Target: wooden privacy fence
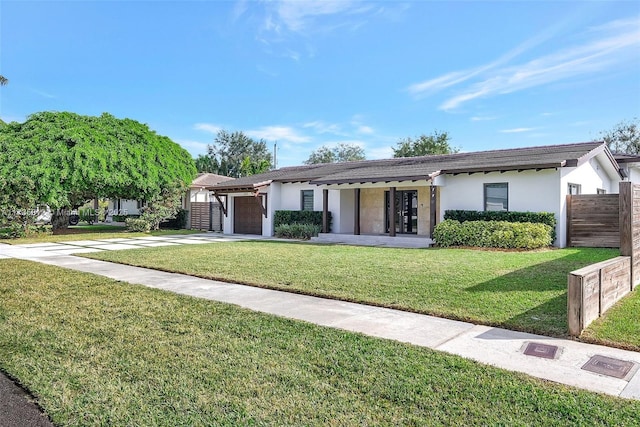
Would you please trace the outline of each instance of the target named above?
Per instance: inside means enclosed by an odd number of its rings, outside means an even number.
[[[191,229],[204,230],[210,230],[210,202],[192,202],[190,211]]]
[[[613,259],[591,265],[569,273],[568,278],[568,324],[570,336],[579,336],[583,329],[636,287],[640,278],[640,185],[635,185],[629,182],[622,182],[620,186],[618,201],[618,237],[621,256]],[[605,210],[613,210],[611,205]],[[591,208],[597,211],[600,206]]]
[[[567,246],[580,247],[609,247],[613,248],[620,247],[620,227],[619,223],[620,211],[619,194],[602,194],[600,195],[567,195]]]
[[[191,229],[210,231],[222,231],[222,217],[219,203],[211,202],[192,202],[190,212]]]

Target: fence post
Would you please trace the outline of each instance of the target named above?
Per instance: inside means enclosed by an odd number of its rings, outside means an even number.
[[[567,315],[569,334],[576,337],[580,335],[583,329],[582,306],[582,299],[583,301],[582,292],[583,285],[582,283],[583,277],[569,273],[568,278],[567,312]]]
[[[572,244],[571,240],[572,234],[572,211],[571,207],[572,197],[569,193],[566,197],[566,246],[571,248]]]
[[[634,192],[633,183],[629,182],[620,182],[619,187],[619,207],[620,216],[619,220],[620,228],[620,255],[631,257],[631,272],[630,289],[634,289],[636,281],[635,261],[634,234],[636,228],[634,219]]]

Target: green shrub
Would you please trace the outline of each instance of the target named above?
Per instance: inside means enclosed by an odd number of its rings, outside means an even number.
[[[448,219],[436,225],[433,238],[439,247],[462,246],[505,248],[532,249],[550,246],[552,242],[551,237],[551,231],[549,225],[538,223],[495,221],[472,221],[460,222],[456,220]]]
[[[322,230],[322,221],[323,211],[310,211],[276,210],[274,217],[274,227],[276,228],[281,225],[294,224],[294,223],[303,224],[310,224],[319,226]],[[331,229],[331,220],[332,222],[331,212],[328,211],[329,233]]]
[[[148,221],[144,219],[138,218],[126,218],[125,223],[127,230],[131,232],[150,232],[152,224]]]
[[[97,216],[97,212],[95,209],[91,208],[87,208],[83,209],[79,209],[78,212],[79,217],[80,221],[86,222],[90,225],[96,222]]]
[[[444,216],[444,220],[456,220],[462,223],[469,221],[504,221],[514,223],[539,223],[548,225],[551,229],[551,240],[554,241],[556,236],[556,219],[554,213],[544,212],[528,212],[506,211],[483,211],[461,210],[446,210]]]
[[[16,223],[10,223],[7,227],[0,229],[0,239],[15,239],[35,235],[39,235],[52,234],[51,228],[44,225],[36,225],[30,224],[25,226],[24,224]]]
[[[138,218],[141,216],[137,214],[135,215],[113,215],[112,217],[112,221],[115,222],[127,222],[125,221],[129,218],[133,219]]]
[[[171,218],[167,220],[160,223],[160,229],[186,229],[187,219],[190,211],[183,209],[179,209],[175,216],[175,218]]]
[[[310,238],[318,235],[322,228],[318,225],[312,224],[293,223],[291,224],[282,224],[274,228],[276,237],[283,238],[294,239],[309,240]]]

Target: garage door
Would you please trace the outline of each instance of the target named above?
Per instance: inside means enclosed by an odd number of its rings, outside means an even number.
[[[251,234],[262,235],[262,208],[260,203],[260,199],[252,196],[234,197],[234,233],[241,234]]]

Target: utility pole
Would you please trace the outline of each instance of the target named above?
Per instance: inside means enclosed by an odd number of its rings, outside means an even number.
[[[274,144],[273,153],[273,169],[277,169],[277,140]]]

